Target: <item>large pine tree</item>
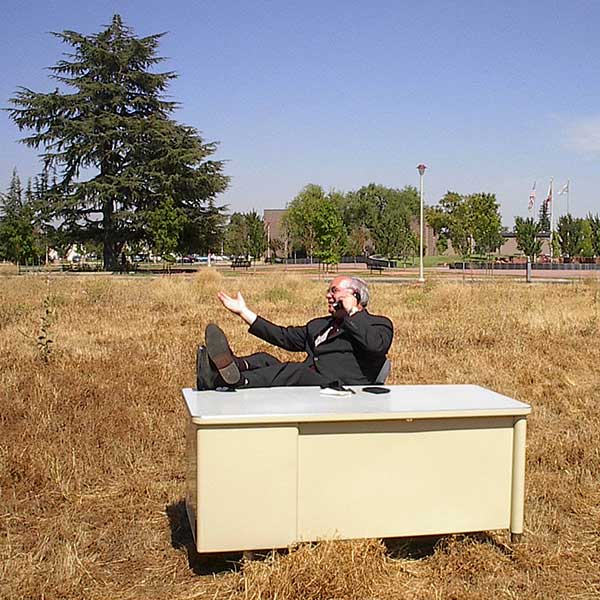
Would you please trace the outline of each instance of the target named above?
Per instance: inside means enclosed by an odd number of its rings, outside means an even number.
[[[49,70],[62,87],[50,93],[38,93],[21,86],[11,100],[10,114],[19,128],[33,130],[32,134],[22,140],[27,145],[41,150],[45,169],[57,168],[58,178],[46,193],[51,215],[59,223],[58,227],[73,241],[93,241],[103,243],[104,268],[113,268],[124,245],[128,242],[152,241],[151,215],[169,201],[182,211],[188,221],[198,223],[210,201],[227,187],[228,179],[223,173],[223,162],[208,159],[216,151],[216,142],[205,143],[195,128],[176,123],[171,116],[177,104],[164,98],[169,82],[177,76],[172,72],[157,72],[153,70],[163,59],[156,55],[162,33],[140,38],[115,15],[109,27],[97,34],[85,35],[70,30],[52,34],[74,49]]]

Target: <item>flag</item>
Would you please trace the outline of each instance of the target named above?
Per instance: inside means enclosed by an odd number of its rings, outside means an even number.
[[[558,193],[558,195],[562,195],[569,192],[569,181],[567,181],[567,183],[562,187]]]
[[[536,182],[534,181],[531,191],[529,195],[529,199],[528,210],[532,210],[533,207],[535,202],[536,192]]]
[[[545,201],[545,204],[547,208],[551,203],[553,199],[553,180],[551,179],[548,191],[547,197]]]

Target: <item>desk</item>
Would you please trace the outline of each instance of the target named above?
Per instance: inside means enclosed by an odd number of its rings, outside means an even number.
[[[227,392],[182,390],[187,409],[187,476],[186,505],[198,552],[212,552],[278,548],[298,542],[329,538],[378,538],[507,529],[517,536],[523,532],[526,418],[531,406],[478,386],[468,385],[425,385],[417,386],[389,386],[390,394],[374,395],[357,388],[351,397],[328,397],[315,387],[262,388]]]

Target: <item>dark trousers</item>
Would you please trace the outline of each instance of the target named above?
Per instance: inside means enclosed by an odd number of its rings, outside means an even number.
[[[297,386],[315,386],[326,385],[331,382],[316,371],[310,363],[285,363],[270,354],[262,352],[239,358],[237,362],[243,382],[239,387],[246,388]]]

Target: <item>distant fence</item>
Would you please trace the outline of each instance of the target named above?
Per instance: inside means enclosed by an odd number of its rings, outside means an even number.
[[[373,265],[377,267],[396,268],[398,261],[376,256],[342,256],[340,260],[339,264],[365,264],[369,266]],[[284,264],[313,265],[316,266],[322,264],[317,258],[288,258],[280,260]]]
[[[463,262],[455,262],[448,265],[450,269],[455,269],[459,270],[468,269],[507,270],[526,270],[526,263],[505,263]],[[532,270],[544,270],[548,271],[559,270],[600,270],[600,264],[588,263],[531,263]]]
[[[316,258],[310,258],[306,257],[300,258],[294,258],[293,257],[289,258],[281,259],[281,263],[286,264],[311,265],[320,265],[321,261]],[[367,262],[367,257],[363,256],[344,256],[340,258],[340,263],[349,264],[351,263],[356,264],[363,264]]]

